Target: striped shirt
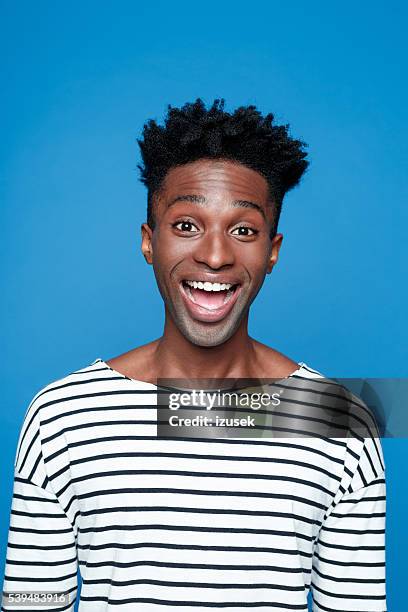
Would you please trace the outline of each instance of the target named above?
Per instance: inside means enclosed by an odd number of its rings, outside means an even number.
[[[386,499],[384,458],[379,437],[242,439],[160,439],[157,435],[157,386],[132,379],[112,369],[99,357],[90,364],[46,385],[34,396],[25,413],[16,452],[14,482],[3,592],[69,592],[70,602],[48,607],[12,607],[3,600],[2,610],[73,610],[77,598],[80,612],[164,612],[175,608],[188,612],[213,608],[236,612],[249,608],[265,611],[307,610],[307,595],[311,591],[315,612],[386,612],[385,575],[385,519]],[[280,381],[302,379],[317,381],[324,376],[301,361],[295,373]],[[78,569],[83,580],[79,594]]]

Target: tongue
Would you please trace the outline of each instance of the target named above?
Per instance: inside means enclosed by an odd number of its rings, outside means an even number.
[[[190,287],[190,291],[193,299],[196,303],[205,308],[210,309],[217,309],[221,307],[224,303],[224,298],[226,297],[227,291],[217,291],[211,292],[203,290]]]

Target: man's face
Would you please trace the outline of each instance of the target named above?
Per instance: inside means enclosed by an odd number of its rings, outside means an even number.
[[[142,251],[148,263],[152,263],[160,292],[165,303],[166,311],[184,337],[196,345],[209,347],[221,344],[230,338],[245,321],[250,306],[262,285],[266,274],[270,273],[276,261],[283,236],[278,233],[271,242],[270,233],[273,221],[273,208],[269,198],[267,181],[261,174],[243,165],[229,161],[203,159],[170,169],[155,202],[155,228],[153,232],[147,224],[142,224]]]

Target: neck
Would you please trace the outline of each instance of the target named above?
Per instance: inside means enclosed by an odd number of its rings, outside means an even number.
[[[167,372],[167,377],[182,378],[213,378],[246,377],[250,371],[255,355],[255,341],[249,337],[247,329],[248,314],[243,320],[234,335],[225,342],[220,345],[212,347],[203,347],[193,344],[182,335],[171,319],[166,313],[166,319],[163,336],[158,340],[155,352],[155,356],[159,371]]]

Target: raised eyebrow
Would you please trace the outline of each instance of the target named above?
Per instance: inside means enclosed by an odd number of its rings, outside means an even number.
[[[251,208],[259,211],[266,220],[266,217],[264,209],[259,205],[251,201],[245,200],[234,200],[231,205],[234,207],[240,207]]]
[[[185,194],[181,195],[178,195],[173,198],[168,205],[168,208],[179,201],[186,201],[197,204],[204,204],[208,202],[205,196],[194,194]],[[238,199],[231,202],[231,207],[240,207],[251,208],[259,211],[266,220],[265,210],[259,205],[251,201]]]
[[[207,202],[206,198],[205,197],[201,195],[191,194],[184,194],[182,195],[178,195],[173,198],[168,204],[168,208],[176,203],[176,202],[181,201],[187,201],[193,203],[199,204],[203,204]]]

